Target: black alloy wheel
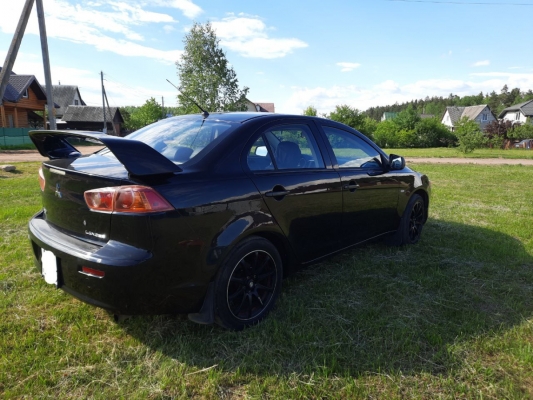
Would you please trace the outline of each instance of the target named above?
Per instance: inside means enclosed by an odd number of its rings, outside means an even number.
[[[414,194],[409,200],[403,214],[398,228],[395,233],[384,238],[386,244],[393,246],[399,246],[411,244],[415,244],[420,240],[424,223],[426,219],[426,206],[424,201],[420,195]]]
[[[421,237],[423,226],[425,222],[425,205],[424,201],[420,195],[414,194],[409,201],[405,211],[401,226],[403,239],[401,244],[416,244]]]
[[[425,214],[424,205],[423,201],[420,197],[414,204],[411,211],[409,218],[408,234],[409,238],[409,243],[416,243],[420,239],[424,222]]]
[[[255,324],[264,318],[273,307],[280,291],[282,274],[281,259],[277,250],[270,242],[265,239],[257,237],[252,237],[239,244],[223,265],[215,284],[215,292],[216,322],[229,329],[240,330],[247,326]]]

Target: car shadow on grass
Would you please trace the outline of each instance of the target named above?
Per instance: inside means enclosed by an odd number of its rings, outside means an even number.
[[[191,367],[201,369],[216,365],[220,370],[270,375],[317,374],[357,375],[400,371],[404,374],[424,372],[435,374],[445,373],[461,366],[462,360],[455,348],[478,336],[510,328],[533,314],[533,260],[521,242],[510,236],[484,228],[443,221],[429,221],[419,245],[391,249],[380,243],[366,245],[304,269],[286,280],[276,309],[262,324],[240,332],[229,332],[215,326],[202,326],[191,323],[183,316],[136,317],[122,323],[123,329],[153,349]]]

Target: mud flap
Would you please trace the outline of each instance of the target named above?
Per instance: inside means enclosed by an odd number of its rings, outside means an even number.
[[[214,282],[211,282],[208,287],[204,300],[202,307],[198,313],[192,313],[188,314],[188,319],[195,323],[207,325],[214,323]]]

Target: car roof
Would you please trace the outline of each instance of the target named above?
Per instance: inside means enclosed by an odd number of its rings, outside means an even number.
[[[243,123],[255,119],[271,119],[296,118],[310,118],[310,117],[301,115],[281,114],[276,113],[260,112],[213,112],[205,119],[215,121],[230,122]],[[189,115],[175,116],[181,118],[203,118],[203,114],[187,114]]]

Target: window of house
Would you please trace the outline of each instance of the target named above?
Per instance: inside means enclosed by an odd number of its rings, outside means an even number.
[[[515,118],[516,120],[520,120],[520,112],[516,112]]]
[[[482,121],[487,121],[488,119],[488,115],[484,113],[483,115],[482,113]]]
[[[79,105],[79,101],[78,100],[74,100],[74,105]]]
[[[27,89],[23,92],[23,96],[21,97],[25,98],[28,98],[29,96],[28,89]]]

